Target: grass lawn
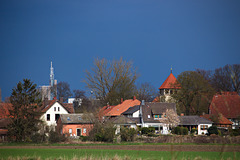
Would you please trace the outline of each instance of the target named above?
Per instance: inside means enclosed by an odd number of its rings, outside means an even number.
[[[91,149],[22,149],[18,148],[20,149],[0,149],[0,159],[7,159],[10,157],[39,157],[42,159],[50,158],[51,159],[56,159],[61,157],[61,159],[68,159],[84,157],[90,157],[90,156],[98,158],[114,157],[116,155],[123,158],[127,156],[128,158],[133,159],[147,159],[151,160],[166,159],[193,159],[197,157],[201,157],[203,159],[213,160],[226,159],[231,158],[232,160],[235,159],[240,159],[240,153],[238,152],[235,153],[231,152],[222,152],[224,153],[216,152],[177,152],[155,151],[147,151],[125,150],[113,150]]]

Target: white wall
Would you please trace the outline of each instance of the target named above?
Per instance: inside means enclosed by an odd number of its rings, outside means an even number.
[[[60,103],[56,102],[41,116],[41,119],[49,126],[54,125],[52,126],[56,126],[55,115],[56,114],[68,114],[67,110],[60,104]],[[47,114],[50,114],[50,121],[47,121]],[[54,111],[54,108],[56,108],[56,111]]]
[[[203,130],[201,130],[201,126],[203,125],[208,126],[208,128],[212,126],[212,124],[201,124],[199,125],[198,126],[198,135],[207,134],[207,132],[208,134],[207,129]]]
[[[139,110],[133,113],[133,117],[134,117],[138,118],[139,116]]]

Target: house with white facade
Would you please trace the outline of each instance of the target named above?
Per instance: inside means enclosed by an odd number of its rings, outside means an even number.
[[[212,126],[213,122],[205,118],[197,116],[193,115],[195,116],[181,116],[179,117],[180,121],[179,126],[186,127],[187,127],[190,132],[193,128],[194,128],[198,130],[198,135],[204,135],[208,133],[207,130],[208,128]]]
[[[56,99],[55,99],[51,101],[48,101],[48,103],[45,102],[43,107],[42,109],[42,113],[41,120],[43,120],[46,124],[47,126],[51,127],[51,129],[55,130],[56,124],[57,126],[57,121],[60,116],[60,114],[65,114],[74,113],[74,109],[72,104],[64,103],[61,102]]]

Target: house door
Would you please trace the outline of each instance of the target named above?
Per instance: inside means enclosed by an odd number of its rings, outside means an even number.
[[[78,127],[77,132],[77,136],[81,136],[82,134],[82,129],[79,129]]]

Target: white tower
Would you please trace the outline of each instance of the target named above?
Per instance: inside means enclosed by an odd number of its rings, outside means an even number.
[[[53,99],[56,95],[57,91],[57,85],[56,87],[57,83],[56,80],[54,83],[54,69],[52,65],[52,61],[51,61],[50,76],[50,82],[51,94],[50,99],[53,100]]]

